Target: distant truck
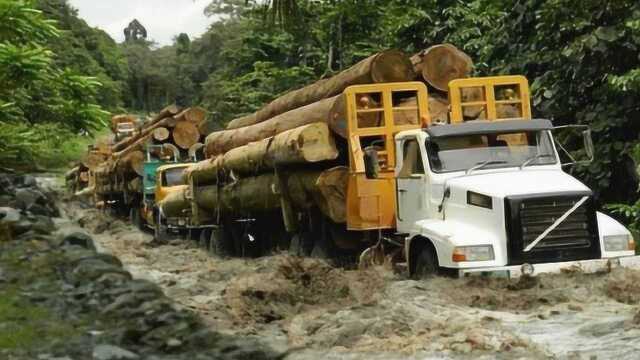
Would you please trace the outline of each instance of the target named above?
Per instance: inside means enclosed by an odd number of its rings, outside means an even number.
[[[520,75],[453,80],[449,86],[450,114],[447,124],[431,124],[425,84],[413,82],[350,86],[345,90],[348,133],[348,175],[345,200],[346,222],[342,224],[331,221],[316,203],[308,203],[303,208],[287,200],[292,185],[279,178],[277,167],[275,179],[259,190],[282,200],[246,206],[248,197],[240,191],[233,193],[236,182],[205,187],[193,181],[178,196],[189,205],[171,211],[181,213],[190,228],[201,229],[202,241],[219,254],[246,255],[256,248],[260,251],[278,245],[286,238],[291,247],[304,254],[358,257],[361,264],[378,263],[389,259],[416,277],[445,273],[461,276],[472,274],[494,274],[515,277],[575,267],[590,271],[618,266],[639,266],[640,257],[635,256],[635,242],[629,231],[617,221],[597,210],[592,190],[561,169],[578,161],[562,163],[560,154],[564,148],[554,140],[553,133],[556,129],[549,120],[531,118],[528,81]],[[583,138],[583,153],[588,160],[594,155],[589,129],[576,126]],[[364,96],[375,97],[380,104],[377,109],[361,108],[358,101]],[[379,112],[384,120],[383,124],[367,125],[362,118],[373,111]],[[398,96],[416,98],[415,107],[398,106],[395,100]],[[399,125],[399,120],[407,112],[420,119],[419,123]],[[464,121],[470,111],[482,120]]]

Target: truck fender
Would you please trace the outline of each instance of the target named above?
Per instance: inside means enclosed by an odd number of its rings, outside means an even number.
[[[407,268],[411,277],[415,272],[416,261],[415,260],[416,257],[424,247],[424,246],[428,246],[432,247],[438,257],[438,251],[433,242],[428,238],[424,236],[420,235],[416,235],[407,240],[406,245],[406,254]]]

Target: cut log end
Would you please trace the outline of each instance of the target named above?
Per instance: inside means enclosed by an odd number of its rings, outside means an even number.
[[[162,127],[160,127],[153,130],[153,138],[157,141],[164,141],[168,139],[170,135],[170,131],[166,128]]]
[[[402,52],[398,50],[387,50],[376,55],[371,65],[371,75],[372,81],[378,83],[406,81],[415,77],[415,74],[410,59]]]
[[[200,134],[196,125],[190,122],[184,121],[179,121],[176,125],[173,131],[173,139],[175,144],[179,147],[186,150],[196,143],[200,140]]]
[[[427,49],[422,57],[422,63],[420,67],[423,79],[429,84],[440,91],[448,91],[448,85],[451,80],[468,77],[472,70],[473,63],[470,57],[465,53],[461,51],[451,44],[443,44],[433,46]]]

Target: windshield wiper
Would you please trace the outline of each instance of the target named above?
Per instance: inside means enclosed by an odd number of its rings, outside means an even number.
[[[487,161],[477,163],[476,165],[470,168],[466,171],[466,175],[467,175],[474,171],[482,168],[488,165],[500,164],[504,164],[508,162],[507,161],[501,160],[485,160]]]
[[[520,166],[520,168],[521,170],[528,165],[534,161],[539,159],[547,157],[551,157],[555,158],[555,156],[551,154],[539,154],[525,160]]]

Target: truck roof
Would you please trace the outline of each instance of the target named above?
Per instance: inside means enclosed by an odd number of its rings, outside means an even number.
[[[446,137],[470,135],[490,134],[495,133],[522,132],[532,131],[549,130],[553,128],[551,121],[544,119],[534,119],[530,120],[520,119],[514,119],[510,120],[492,121],[482,120],[470,121],[459,124],[452,124],[434,125],[428,128],[424,129],[431,137],[439,138]]]

